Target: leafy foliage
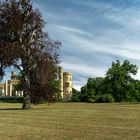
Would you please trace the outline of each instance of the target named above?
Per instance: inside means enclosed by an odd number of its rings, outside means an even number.
[[[96,98],[95,102],[102,103],[110,103],[114,102],[114,99],[111,94],[102,94],[104,95],[100,95],[96,96]]]
[[[13,66],[20,71],[21,75],[21,79],[22,87],[24,92],[24,96],[23,109],[29,109],[30,107],[29,102],[30,104],[30,96],[35,102],[37,98],[42,99],[46,99],[50,100],[54,96],[54,92],[56,91],[54,76],[56,72],[56,66],[59,61],[59,57],[58,50],[61,43],[57,41],[51,40],[47,32],[43,32],[43,28],[45,25],[44,21],[39,10],[33,8],[30,0],[7,0],[4,2],[0,3],[0,77],[3,78],[5,68]],[[49,86],[51,88],[45,88]]]
[[[136,75],[138,68],[136,65],[132,64],[127,60],[126,60],[122,63],[118,60],[114,61],[116,62],[112,62],[112,66],[108,70],[105,77],[103,78],[104,77],[89,78],[86,85],[81,88],[80,96],[79,97],[80,101],[85,102],[127,102],[139,102],[140,100],[140,81],[138,80],[136,80],[131,77],[132,75]]]
[[[80,92],[73,88],[72,90],[72,94],[71,101],[74,102],[80,102],[79,95],[80,97]]]
[[[134,81],[131,77],[132,73],[134,76],[137,72],[138,68],[137,66],[132,64],[127,60],[126,60],[121,64],[119,60],[115,61],[117,62],[113,62],[111,68],[107,71],[105,79],[105,83],[108,84],[108,85],[110,89],[109,93],[110,92],[114,98],[116,102],[127,101],[131,100],[128,98],[132,98],[132,95],[131,94],[135,92],[135,87],[133,85],[133,81]],[[108,93],[108,91],[105,92]]]

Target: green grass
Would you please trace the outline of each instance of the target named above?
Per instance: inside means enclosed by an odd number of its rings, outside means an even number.
[[[16,104],[0,103],[0,140],[140,140],[140,104],[98,104],[76,103],[57,103],[49,105],[45,104],[34,106],[32,110],[21,110],[3,109],[6,108],[21,108],[22,104]]]

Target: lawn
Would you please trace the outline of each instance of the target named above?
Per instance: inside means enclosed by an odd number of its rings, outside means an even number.
[[[16,104],[0,103],[0,140],[140,140],[140,104],[99,104],[77,103],[57,103],[49,105],[45,104],[38,105],[34,106],[32,110],[27,110],[13,109],[16,108],[20,108],[22,104]]]

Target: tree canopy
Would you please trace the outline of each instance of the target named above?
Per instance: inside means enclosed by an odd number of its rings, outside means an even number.
[[[13,66],[20,71],[22,80],[21,78],[22,87],[24,92],[24,96],[23,109],[30,109],[30,96],[35,98],[35,96],[42,98],[49,98],[53,96],[53,95],[49,93],[54,93],[54,86],[52,86],[54,83],[54,79],[56,71],[56,67],[59,61],[59,56],[58,49],[61,44],[59,41],[55,41],[50,38],[47,32],[44,32],[43,30],[45,23],[38,9],[34,9],[31,4],[30,0],[8,0],[0,3],[0,75],[1,79],[4,76],[6,68]],[[48,88],[47,95],[45,88],[43,94],[41,94],[41,87],[50,87],[51,84],[51,88]]]
[[[132,75],[136,75],[138,68],[137,66],[131,63],[127,60],[124,60],[122,64],[119,60],[116,60],[114,63],[113,61],[111,66],[107,71],[105,77],[101,77],[89,78],[86,85],[81,88],[81,92],[79,97],[80,101],[89,102],[115,102],[129,102],[133,101],[138,102],[140,101],[140,81],[133,78],[132,79]]]
[[[117,62],[113,62],[111,68],[110,67],[106,74],[105,81],[107,83],[107,87],[108,85],[110,89],[109,93],[110,92],[117,102],[121,101],[125,100],[123,101],[129,100],[130,93],[131,94],[135,92],[135,91],[132,90],[136,90],[132,88],[132,84],[134,80],[131,76],[134,75],[136,75],[138,68],[136,65],[132,64],[127,60],[126,60],[121,64],[119,60],[115,61]],[[106,92],[108,92],[107,90]]]

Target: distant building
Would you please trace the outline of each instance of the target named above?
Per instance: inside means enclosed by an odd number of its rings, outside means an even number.
[[[14,71],[12,72],[11,73],[11,80],[6,80],[5,83],[0,83],[0,96],[22,96],[23,94],[23,92],[21,91],[16,91],[15,88],[15,84],[16,86],[19,82],[19,80],[17,80],[16,76],[16,72]]]
[[[64,72],[63,68],[61,67],[58,68],[58,73],[60,84],[61,96],[64,101],[70,100],[72,95],[72,73],[68,72]],[[14,71],[12,72],[11,73],[11,80],[5,81],[5,83],[0,83],[0,96],[23,96],[23,92],[21,91],[16,91],[15,88],[15,84],[16,86],[19,82],[19,80],[17,78],[16,72]]]
[[[58,71],[59,75],[60,85],[61,95],[62,99],[66,101],[71,99],[72,93],[72,73],[68,72],[64,72],[62,67],[59,67],[59,73]]]

